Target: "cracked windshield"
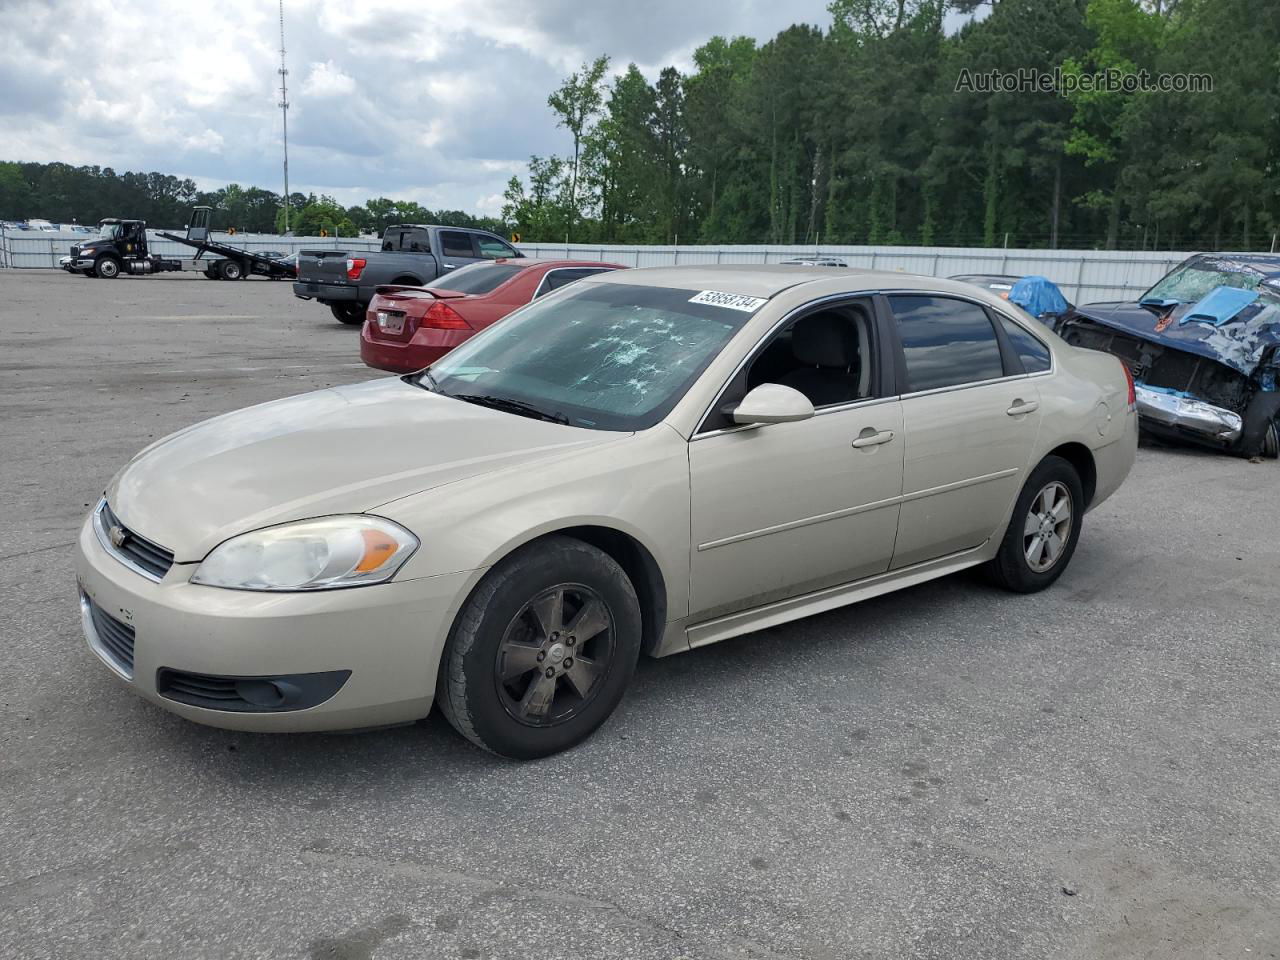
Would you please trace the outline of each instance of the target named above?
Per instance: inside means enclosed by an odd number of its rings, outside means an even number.
[[[752,314],[748,310],[691,301],[700,291],[605,283],[580,283],[563,295],[538,301],[448,354],[416,382],[456,398],[525,415],[596,429],[626,431],[642,429],[657,423],[677,402],[694,379]]]

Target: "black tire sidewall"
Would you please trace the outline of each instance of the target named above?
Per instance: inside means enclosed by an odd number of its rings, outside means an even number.
[[[243,269],[241,265],[231,260],[225,260],[220,268],[220,274],[223,280],[237,280],[242,278],[243,274]]]
[[[1018,497],[1007,529],[995,561],[998,577],[1007,588],[1020,592],[1033,592],[1047,588],[1059,578],[1069,565],[1080,539],[1085,509],[1083,487],[1076,469],[1065,459],[1049,455],[1032,472]],[[1046,485],[1055,481],[1059,482],[1068,488],[1072,503],[1072,525],[1069,539],[1064,552],[1050,569],[1039,573],[1031,569],[1025,557],[1023,527],[1032,503]]]
[[[634,672],[641,643],[641,616],[634,588],[619,565],[599,549],[564,537],[523,549],[490,574],[489,590],[478,588],[467,604],[480,603],[469,619],[465,608],[451,635],[443,666],[462,672],[465,704],[453,703],[453,713],[463,710],[478,742],[495,753],[515,759],[533,759],[565,750],[579,743],[603,724],[618,705]],[[597,592],[608,607],[614,623],[614,650],[611,664],[602,686],[582,712],[552,727],[529,727],[512,718],[501,701],[494,678],[498,650],[508,625],[523,605],[543,590],[560,583],[581,583]]]
[[[117,278],[122,271],[120,262],[113,257],[103,257],[95,264],[94,271],[95,276],[100,278],[111,279]],[[114,273],[106,272],[102,271],[104,266],[114,267]]]
[[[345,325],[352,325],[363,324],[367,310],[367,305],[340,301],[329,304],[331,313],[337,320]]]
[[[1251,399],[1244,412],[1242,433],[1237,445],[1237,452],[1246,457],[1265,456],[1265,445],[1268,428],[1273,428],[1280,415],[1280,393],[1259,391]]]

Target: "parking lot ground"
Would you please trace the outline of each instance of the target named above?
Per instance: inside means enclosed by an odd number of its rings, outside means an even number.
[[[21,958],[654,958],[1267,958],[1280,956],[1280,651],[1280,467],[1184,450],[1143,447],[1129,483],[1090,516],[1070,570],[1043,595],[1010,596],[962,575],[641,667],[615,719],[581,748],[539,763],[516,765],[476,751],[436,716],[417,726],[353,735],[249,735],[196,727],[126,693],[82,642],[70,546],[84,515],[115,471],[145,443],[196,420],[261,401],[371,376],[358,362],[358,334],[278,282],[209,282],[195,275],[89,280],[50,271],[0,271],[0,957]]]

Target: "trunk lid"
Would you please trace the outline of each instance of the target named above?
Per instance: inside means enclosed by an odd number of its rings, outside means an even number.
[[[380,342],[399,343],[408,342],[422,325],[423,318],[432,305],[439,301],[456,301],[468,299],[468,295],[452,291],[405,286],[383,285],[376,288],[379,299],[374,306],[374,321],[369,324],[369,338]]]

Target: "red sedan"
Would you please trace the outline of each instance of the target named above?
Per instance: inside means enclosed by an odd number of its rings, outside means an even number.
[[[586,276],[626,267],[619,264],[574,260],[498,259],[461,268],[437,280],[437,286],[425,287],[381,286],[370,303],[362,330],[361,359],[369,366],[398,373],[408,373],[427,367],[452,349],[522,305]]]

